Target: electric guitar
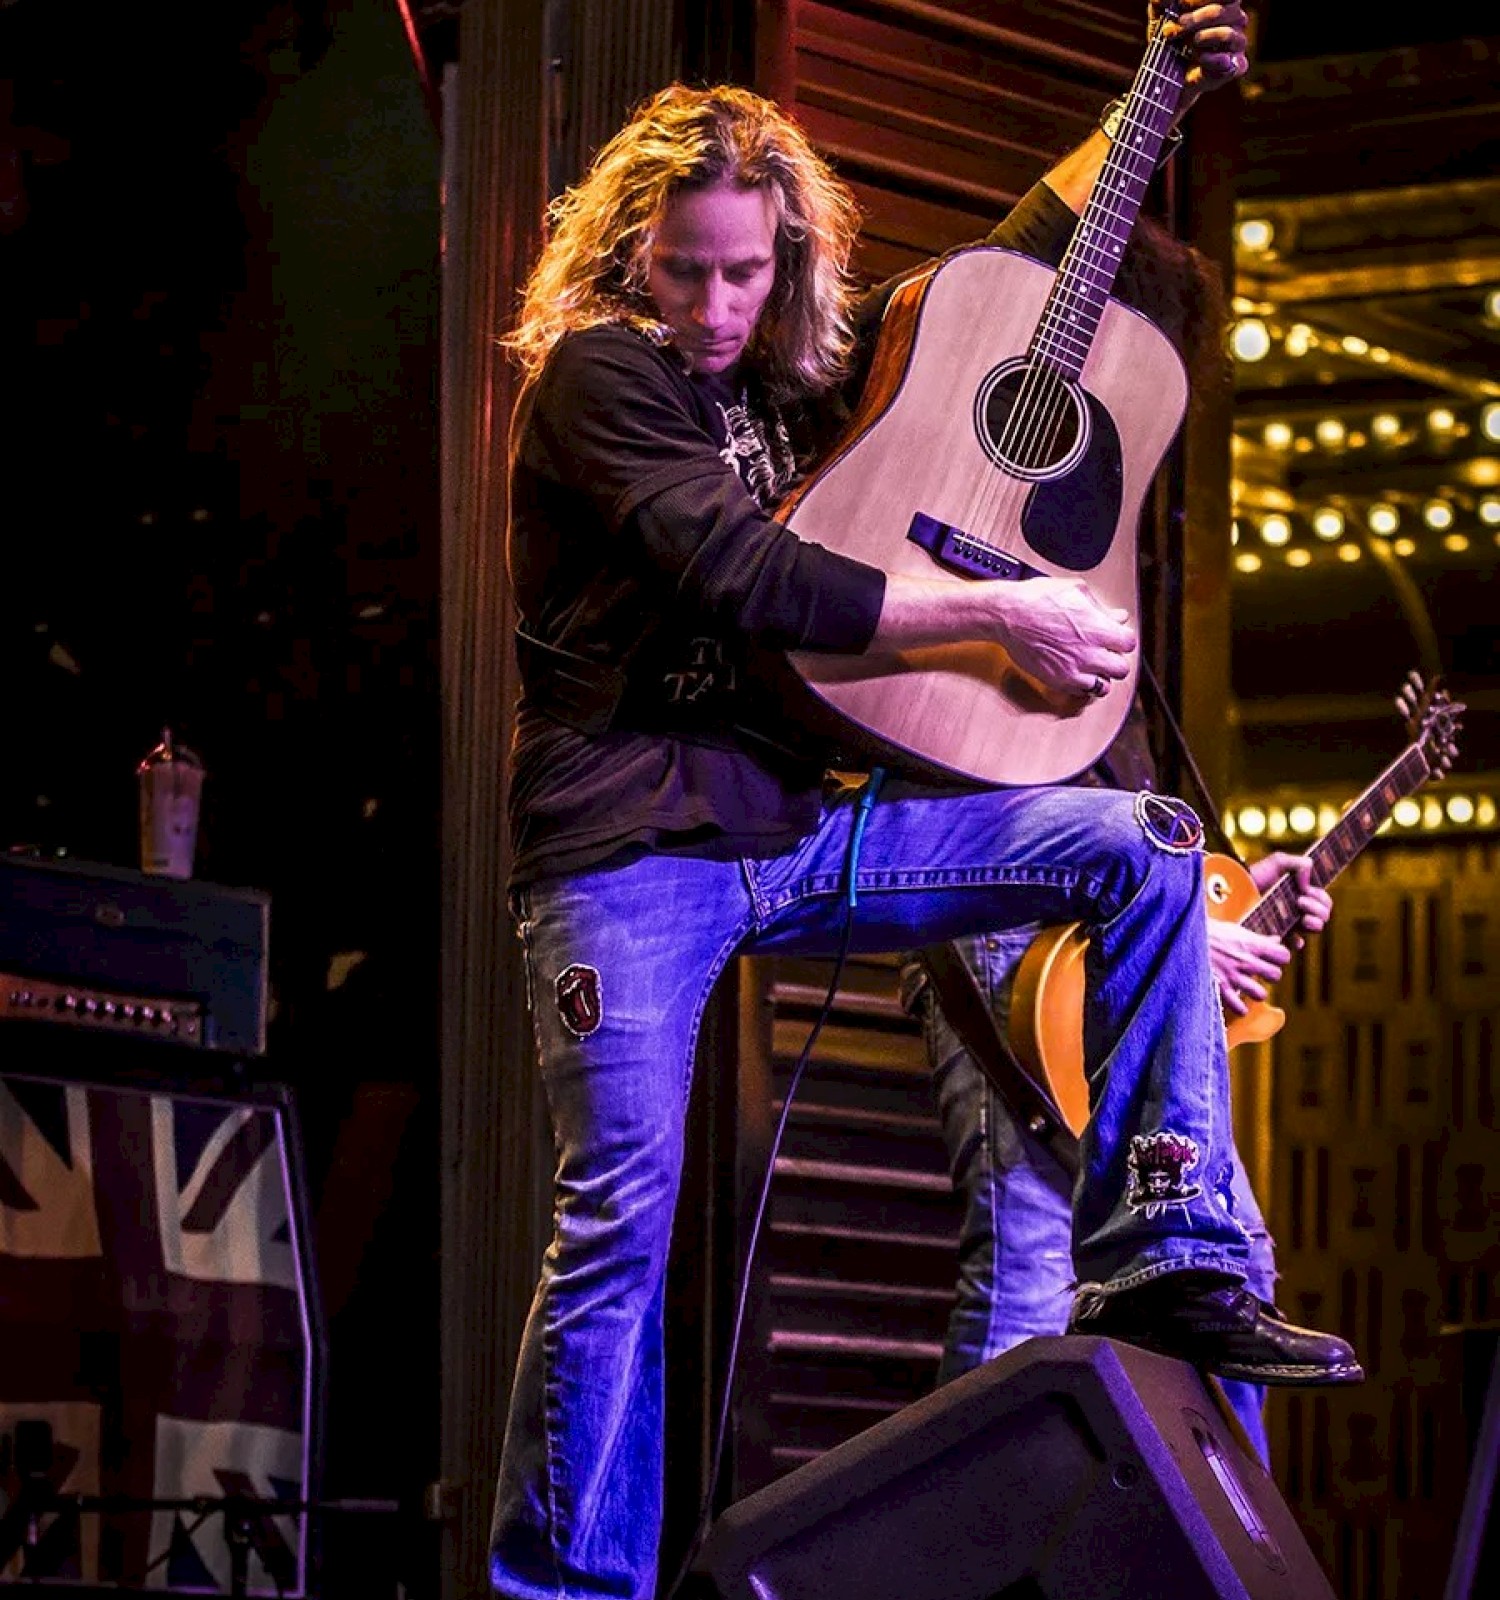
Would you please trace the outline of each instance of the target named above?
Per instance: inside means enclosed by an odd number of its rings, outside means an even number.
[[[1017,968],[1008,1035],[1011,1046],[1034,1077],[1048,1088],[1063,1120],[1077,1135],[1090,1115],[1083,1046],[1084,960],[1089,940],[1080,922],[1044,929],[1031,943]],[[1427,688],[1414,671],[1404,683],[1395,703],[1405,719],[1409,745],[1352,804],[1310,851],[1315,884],[1326,887],[1358,856],[1387,820],[1398,802],[1449,770],[1455,755],[1463,703],[1454,703],[1438,685]],[[1204,878],[1209,917],[1234,922],[1285,941],[1295,934],[1298,922],[1296,877],[1289,872],[1261,895],[1243,866],[1225,855],[1210,855],[1205,859]],[[1229,1047],[1271,1038],[1285,1023],[1285,1012],[1265,1000],[1252,1000],[1245,1014],[1225,1018]]]
[[[1147,319],[1111,298],[1110,291],[1182,93],[1186,67],[1178,44],[1160,37],[1160,17],[1119,117],[1111,148],[1058,270],[1015,252],[984,245],[957,251],[898,288],[889,304],[859,408],[830,459],[777,512],[800,536],[888,571],[952,580],[1084,577],[1100,603],[1138,617],[1137,530],[1142,500],[1185,412],[1188,388],[1183,362],[1169,339]],[[1001,646],[977,641],[855,657],[796,652],[790,658],[796,679],[812,691],[812,710],[880,760],[927,775],[1014,784],[1059,782],[1087,768],[1114,740],[1133,697],[1136,670],[1102,697],[1051,694],[1016,669]]]

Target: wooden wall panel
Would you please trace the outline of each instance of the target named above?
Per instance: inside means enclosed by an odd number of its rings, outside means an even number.
[[[1054,13],[1017,5],[963,6],[891,2],[867,4],[804,4],[795,8],[792,89],[796,113],[858,194],[866,216],[860,268],[872,280],[909,267],[933,253],[981,236],[1052,160],[1087,134],[1106,100],[1129,84],[1143,38],[1134,10],[1064,5]]]
[[[1144,6],[1122,0],[1044,6],[1011,0],[967,4],[901,0],[759,0],[761,88],[797,111],[854,190],[865,217],[855,267],[870,282],[908,271],[928,257],[981,237],[1032,181],[1092,128],[1106,102],[1128,86],[1144,48]],[[1196,759],[1215,794],[1223,792],[1229,771],[1228,656],[1229,389],[1204,384],[1149,510],[1143,541],[1142,617],[1153,664],[1193,743]],[[1239,96],[1219,93],[1192,114],[1187,149],[1168,168],[1155,200],[1173,228],[1224,269],[1229,264]],[[1169,751],[1162,782],[1178,789],[1189,781]],[[1180,659],[1190,643],[1196,667],[1185,677]]]
[[[545,150],[541,18],[536,8],[505,0],[476,0],[462,14],[462,64],[445,83],[443,327],[442,716],[443,747],[442,1010],[442,1198],[440,1483],[434,1495],[442,1521],[442,1600],[476,1600],[485,1594],[489,1512],[514,1359],[549,1222],[550,1142],[539,1081],[532,1067],[524,979],[504,896],[509,863],[502,773],[517,685],[509,642],[514,613],[504,572],[505,436],[516,376],[494,342],[540,242]]]
[[[956,1276],[959,1208],[948,1174],[919,1029],[898,1004],[894,958],[851,959],[796,1095],[776,1164],[769,1213],[758,1257],[754,1307],[755,1348],[745,1363],[734,1475],[737,1495],[750,1492],[895,1411],[933,1387]],[[832,977],[830,964],[778,958],[741,963],[741,1079],[765,1087],[779,1116],[792,1070]]]

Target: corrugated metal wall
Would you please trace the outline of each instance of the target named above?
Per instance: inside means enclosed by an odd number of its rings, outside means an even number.
[[[525,985],[504,894],[509,868],[503,779],[516,686],[510,644],[513,610],[504,571],[505,443],[517,376],[496,345],[541,242],[544,199],[572,178],[636,99],[670,80],[677,68],[674,0],[472,0],[462,10],[460,64],[446,86],[445,177],[442,657],[443,666],[442,1361],[441,1479],[430,1510],[444,1520],[442,1577],[445,1600],[485,1596],[488,1517],[515,1355],[550,1225],[552,1151],[525,1007]]]

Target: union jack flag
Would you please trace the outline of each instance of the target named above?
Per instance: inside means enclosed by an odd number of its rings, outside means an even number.
[[[111,1583],[175,1593],[228,1593],[232,1565],[223,1516],[205,1504],[229,1497],[299,1501],[314,1496],[317,1351],[307,1254],[294,1193],[288,1106],[276,1092],[231,1096],[67,1079],[7,1070],[16,1057],[0,1054],[0,1581],[69,1587]],[[298,1597],[309,1592],[306,1517],[291,1513],[250,1519],[246,1593]],[[144,1502],[203,1502],[162,1509],[46,1510],[41,1477],[56,1494]]]

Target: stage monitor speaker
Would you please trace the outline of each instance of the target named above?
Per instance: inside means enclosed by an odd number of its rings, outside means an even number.
[[[728,1509],[712,1529],[694,1571],[721,1600],[1226,1600],[1332,1600],[1333,1592],[1270,1478],[1245,1448],[1213,1392],[1190,1366],[1101,1338],[1036,1338],[937,1391]]]

